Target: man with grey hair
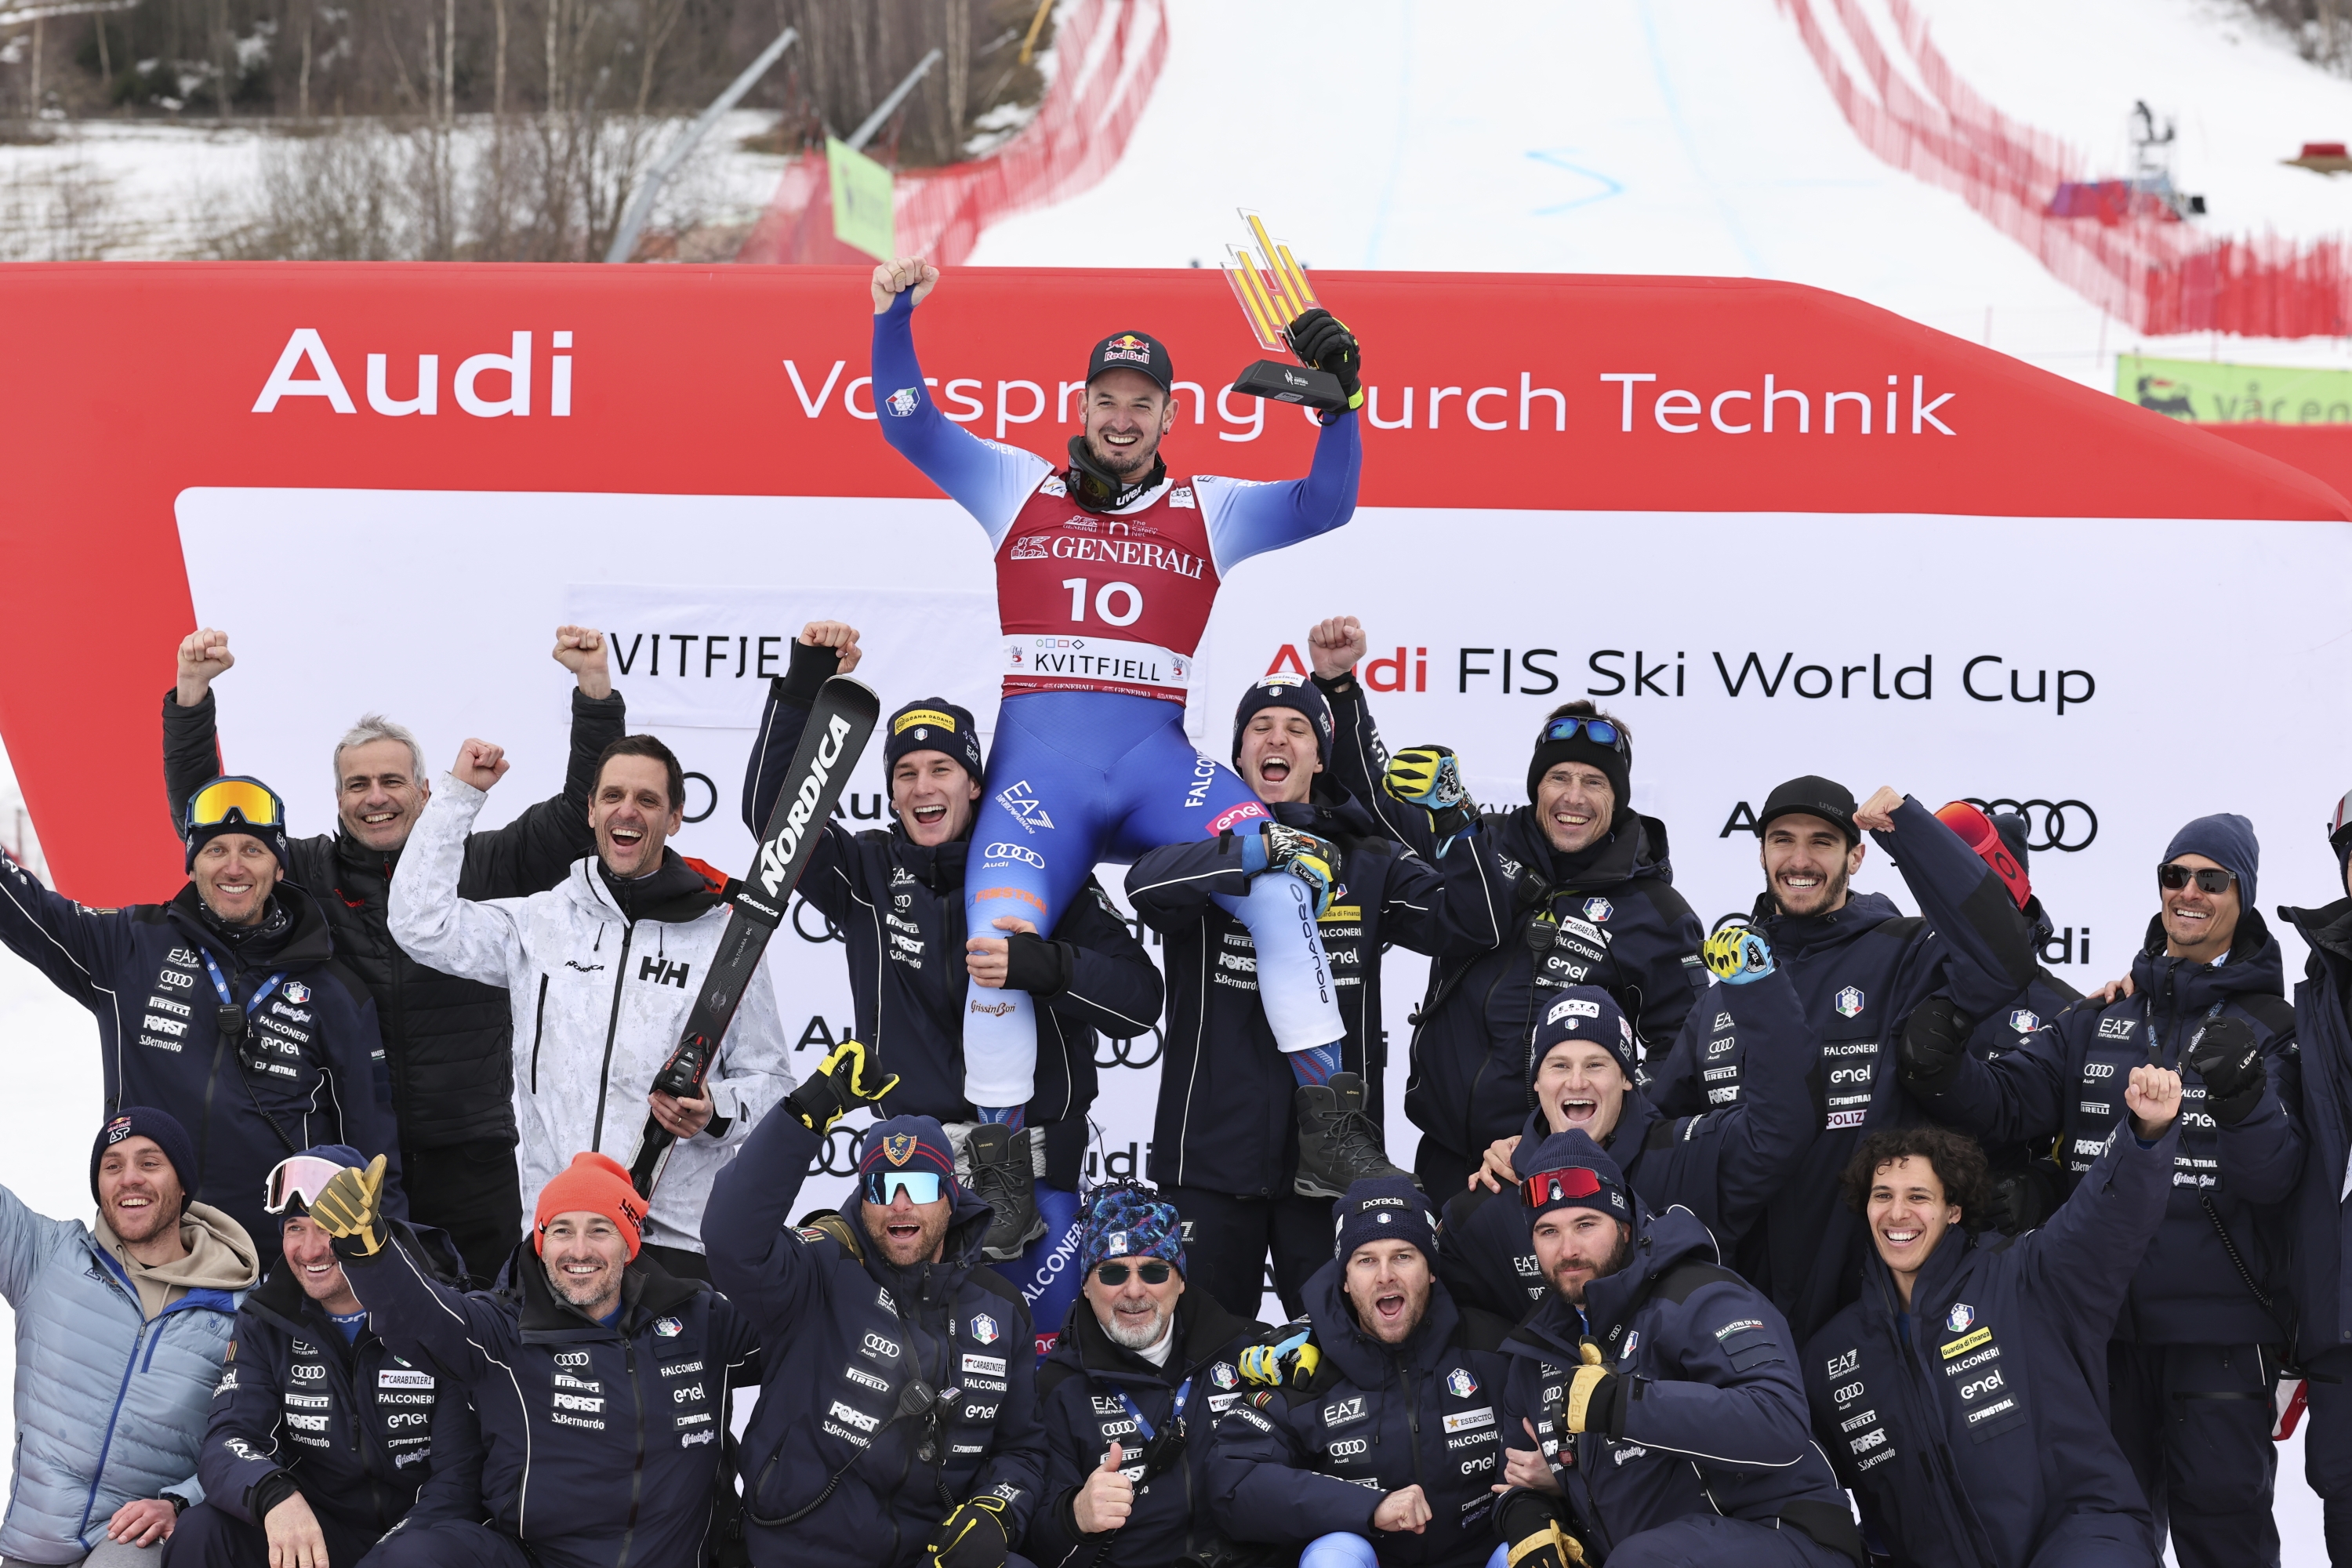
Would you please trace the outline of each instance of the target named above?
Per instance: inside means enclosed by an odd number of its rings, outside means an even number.
[[[291,839],[285,879],[312,893],[331,925],[336,955],[360,975],[376,1004],[411,1215],[449,1232],[477,1276],[493,1277],[521,1234],[522,1211],[516,1153],[509,1000],[504,989],[429,969],[404,953],[387,931],[391,877],[431,790],[416,737],[404,727],[370,712],[343,735],[332,756],[339,823],[333,834]],[[609,679],[607,640],[593,627],[558,627],[552,657],[575,676],[569,762],[562,793],[533,805],[505,826],[468,836],[458,894],[473,900],[524,897],[561,883],[572,862],[595,850],[586,815],[601,752],[626,733],[625,705]],[[179,646],[177,683],[163,703],[165,775],[175,831],[189,796],[221,773],[212,683],[236,663],[226,633],[206,627],[190,634]]]

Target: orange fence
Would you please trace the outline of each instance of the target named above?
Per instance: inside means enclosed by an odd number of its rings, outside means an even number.
[[[1033,121],[990,157],[899,177],[894,193],[898,251],[951,265],[968,258],[987,224],[1019,211],[1069,198],[1093,185],[1119,160],[1164,63],[1168,43],[1165,0],[1080,0],[1056,29],[1054,77]],[[736,258],[762,263],[857,263],[870,259],[835,239],[825,156],[820,149],[796,159]]]
[[[1886,0],[1905,67],[1901,71],[1855,0],[1780,0],[1849,125],[1876,157],[1916,176],[1954,191],[2087,300],[2152,336],[2206,331],[2269,337],[2341,335],[2352,330],[2352,253],[2342,239],[2218,238],[2140,202],[2123,213],[2063,217],[2051,210],[2061,185],[2091,178],[2083,155],[2060,139],[2006,116],[1960,79],[1929,37],[1927,22],[1907,0]],[[1868,87],[1856,80],[1830,37],[1832,25],[1846,41]]]

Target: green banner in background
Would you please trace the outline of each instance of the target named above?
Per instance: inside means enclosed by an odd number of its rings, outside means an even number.
[[[2157,413],[2195,423],[2352,424],[2352,371],[2258,366],[2122,355],[2117,356],[2116,395]]]
[[[892,178],[889,169],[835,138],[827,138],[827,155],[835,237],[841,241],[882,261],[893,257],[895,232]]]

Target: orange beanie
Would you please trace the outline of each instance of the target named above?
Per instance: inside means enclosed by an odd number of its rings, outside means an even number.
[[[626,1239],[630,1259],[635,1260],[639,1254],[646,1207],[625,1169],[610,1158],[595,1152],[576,1154],[571,1165],[545,1184],[537,1201],[533,1238],[535,1250],[543,1253],[545,1227],[555,1215],[576,1212],[593,1213],[612,1219]]]

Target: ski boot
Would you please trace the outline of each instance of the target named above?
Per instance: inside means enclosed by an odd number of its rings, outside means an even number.
[[[974,1194],[992,1207],[992,1215],[982,1247],[982,1257],[998,1263],[1017,1260],[1030,1242],[1044,1235],[1047,1226],[1034,1204],[1034,1179],[1031,1135],[1025,1129],[1018,1131],[1000,1123],[982,1123],[971,1128],[968,1146],[971,1171],[971,1184]]]
[[[1299,1129],[1299,1161],[1292,1189],[1297,1195],[1323,1198],[1343,1197],[1351,1183],[1369,1178],[1417,1177],[1388,1162],[1380,1130],[1362,1110],[1366,1088],[1360,1074],[1334,1073],[1327,1084],[1297,1086],[1294,1097]]]

